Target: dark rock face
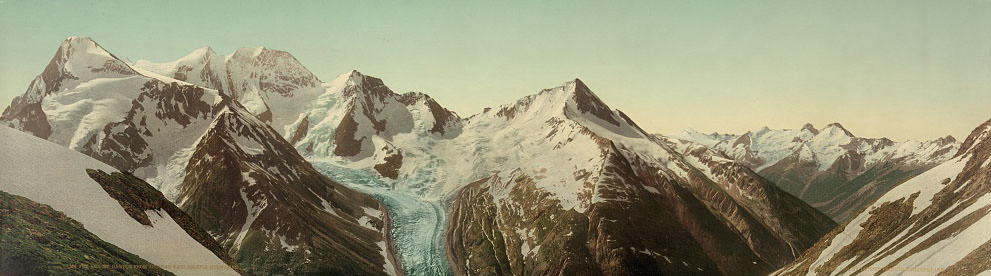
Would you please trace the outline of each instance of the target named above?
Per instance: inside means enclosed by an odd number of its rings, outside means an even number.
[[[583,82],[576,78],[574,81],[575,88],[574,89],[574,99],[577,105],[577,109],[581,112],[593,114],[596,117],[619,127],[619,122],[614,119],[613,116],[612,110],[595,95],[591,91]]]
[[[383,251],[376,243],[384,240],[387,231],[384,216],[369,214],[370,210],[384,214],[386,207],[370,197],[348,189],[320,174],[271,128],[259,121],[235,102],[218,115],[213,125],[201,139],[187,167],[187,175],[180,188],[179,202],[182,209],[216,238],[248,274],[289,273],[299,275],[385,275],[383,268],[386,262]],[[272,262],[282,258],[289,262]]]
[[[388,178],[397,179],[399,170],[402,165],[403,156],[401,151],[395,148],[386,148],[385,151],[387,155],[383,158],[383,162],[375,165],[373,168],[381,175]]]
[[[26,103],[26,98],[19,96],[14,98],[13,102],[4,111],[0,117],[0,121],[7,121],[9,127],[23,130],[43,139],[47,139],[51,135],[52,130],[46,116],[41,107],[41,102],[39,101],[32,103]]]
[[[71,275],[78,274],[101,275],[174,275],[139,257],[101,239],[85,229],[83,225],[62,213],[48,206],[20,196],[13,195],[0,191],[0,245],[0,270],[5,275]],[[106,269],[103,265],[121,267],[117,269]]]
[[[336,146],[334,149],[334,154],[338,156],[354,156],[361,152],[362,142],[368,137],[361,137],[360,139],[356,139],[356,133],[358,129],[358,125],[352,114],[348,113],[341,121],[335,133],[334,142]]]
[[[290,144],[295,144],[308,134],[309,126],[309,116],[304,117],[293,133],[289,141]]]
[[[237,265],[216,241],[188,215],[170,201],[159,191],[142,180],[127,173],[114,172],[109,174],[100,170],[87,170],[88,174],[113,198],[119,202],[124,210],[133,218],[144,225],[152,226],[151,222],[147,216],[146,210],[159,210],[168,213],[181,228],[198,242],[212,252],[219,258],[237,271]]]

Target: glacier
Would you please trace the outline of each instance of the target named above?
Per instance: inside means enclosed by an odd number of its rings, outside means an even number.
[[[433,179],[427,174],[418,174],[425,177],[420,177],[395,181],[404,183],[386,183],[374,171],[349,168],[336,165],[331,161],[321,160],[308,160],[319,172],[348,187],[370,195],[385,204],[389,211],[392,222],[391,234],[393,239],[396,256],[407,275],[454,275],[447,260],[447,256],[444,242],[447,222],[446,203],[440,200],[429,199],[414,190],[396,187],[422,187],[424,183]]]

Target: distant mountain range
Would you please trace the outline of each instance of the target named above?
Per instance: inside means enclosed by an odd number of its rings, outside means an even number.
[[[23,179],[46,167],[44,160],[76,155],[70,175],[43,173],[46,178],[0,184],[1,191],[46,205],[82,223],[80,238],[88,231],[119,249],[117,262],[158,265],[147,273],[198,274],[171,264],[217,263],[224,272],[252,275],[759,275],[798,266],[838,232],[833,218],[851,217],[897,184],[955,157],[976,142],[960,144],[950,137],[934,141],[897,143],[886,139],[857,138],[837,124],[821,130],[766,130],[740,135],[708,135],[691,132],[669,136],[648,134],[624,113],[609,106],[578,78],[464,118],[422,92],[395,93],[382,80],[353,70],[324,83],[287,52],[264,48],[243,48],[223,57],[204,47],[173,62],[124,61],[87,37],[70,37],[61,44],[49,65],[0,115],[0,124],[40,137],[35,139],[6,128],[0,134],[12,136],[5,147],[35,146],[2,156],[17,161],[37,149],[51,154],[32,156],[32,162],[2,168]],[[185,232],[179,236],[210,257],[177,260],[161,259],[127,243],[73,213],[91,200],[111,199],[130,216],[119,220],[158,226],[160,216],[173,217]],[[57,202],[40,195],[62,186],[47,183],[64,183],[87,193],[65,193]],[[19,262],[18,268],[30,269],[39,262]],[[21,208],[41,209],[26,201]]]
[[[861,208],[850,221],[835,229],[793,263],[777,271],[773,275],[848,275],[875,274],[985,275],[991,267],[991,240],[988,232],[991,228],[991,170],[991,119],[980,125],[968,136],[949,160],[895,187],[865,208]]]
[[[820,130],[809,123],[798,129],[787,129],[775,130],[764,128],[739,135],[711,133],[707,134],[687,130],[670,137],[702,144],[717,150],[727,156],[744,164],[790,193],[802,199],[837,221],[846,221],[864,206],[870,203],[895,186],[938,165],[951,158],[959,146],[959,142],[952,136],[926,141],[914,141],[896,142],[886,138],[859,138],[838,123],[833,123]]]

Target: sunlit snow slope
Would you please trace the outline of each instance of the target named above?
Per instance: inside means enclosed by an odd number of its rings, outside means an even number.
[[[0,169],[0,190],[46,204],[83,224],[85,228],[100,238],[167,270],[180,275],[238,275],[227,264],[191,237],[164,211],[146,211],[153,226],[146,226],[129,216],[117,201],[109,196],[106,191],[87,174],[86,169],[97,169],[110,172],[116,169],[82,154],[5,126],[0,126],[0,158],[4,164]],[[198,265],[209,269],[197,269]]]

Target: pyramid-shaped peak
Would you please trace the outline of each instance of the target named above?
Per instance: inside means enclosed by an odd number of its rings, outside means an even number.
[[[564,90],[570,95],[569,99],[574,101],[575,107],[579,112],[593,115],[603,120],[616,126],[620,125],[619,121],[613,116],[614,114],[611,108],[606,104],[594,93],[586,86],[584,82],[577,78],[564,84]]]
[[[564,86],[564,90],[569,93],[578,105],[580,111],[588,111],[591,109],[601,109],[610,110],[608,106],[593,92],[587,86],[584,82],[577,78],[573,80],[566,82]]]
[[[577,78],[576,78],[566,83],[569,84],[573,91],[583,90],[587,91],[590,90],[587,86],[581,79]]]
[[[60,89],[62,81],[68,79],[77,79],[82,76],[97,74],[111,74],[128,75],[135,74],[134,70],[125,62],[107,51],[89,37],[79,36],[73,36],[67,38],[60,44],[52,59],[41,74],[42,79],[45,85],[45,92],[49,93]]]
[[[381,97],[390,94],[395,94],[387,87],[386,87],[381,79],[365,75],[356,70],[353,70],[349,72],[341,75],[333,82],[342,87],[342,92],[346,96],[361,94],[368,95],[375,95]]]
[[[84,36],[70,36],[63,41],[60,46],[59,51],[61,58],[68,59],[79,54],[95,55],[116,58],[91,38]]]
[[[833,123],[828,124],[826,128],[823,129],[823,132],[832,131],[842,131],[843,134],[850,137],[855,137],[855,135],[853,134],[842,125],[841,124],[837,122],[833,122]]]

